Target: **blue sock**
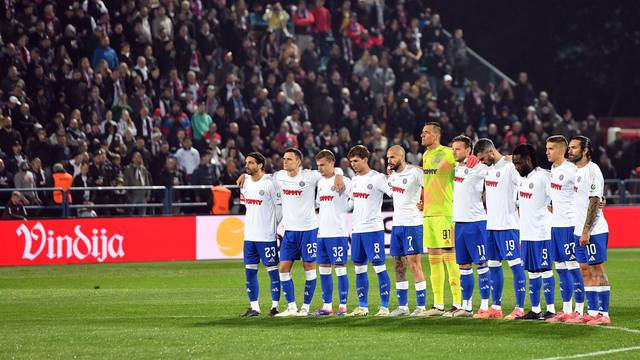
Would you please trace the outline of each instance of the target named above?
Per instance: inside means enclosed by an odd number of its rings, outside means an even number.
[[[497,306],[501,306],[501,300],[503,289],[504,279],[503,270],[501,264],[497,266],[490,266],[490,278],[491,296],[493,300],[493,304]]]
[[[317,279],[316,270],[305,271],[305,279],[306,277],[305,286],[305,290],[303,300],[303,305],[310,305],[313,298],[317,283]]]
[[[481,299],[489,299],[490,295],[490,279],[489,268],[486,266],[477,268],[478,278],[478,283],[480,295]]]
[[[322,294],[323,303],[327,304],[332,303],[334,285],[333,282],[333,278],[331,274],[331,268],[321,267],[319,270],[320,274]],[[328,270],[328,275],[327,273]]]
[[[586,297],[588,303],[588,307],[589,315],[594,316],[595,316],[598,311],[599,305],[599,296],[597,292],[595,287],[585,287],[585,291]]]
[[[549,270],[542,273],[542,277],[544,292],[545,301],[547,305],[553,305],[555,301],[555,278],[553,272]]]
[[[398,306],[402,306],[407,307],[408,305],[408,281],[404,280],[406,281],[396,282],[396,290],[398,301]]]
[[[424,307],[425,307],[426,301],[426,280],[415,284],[416,292],[416,296],[417,306]]]
[[[515,306],[522,309],[524,307],[526,292],[526,277],[524,267],[520,261],[518,264],[514,264],[511,268],[513,275],[513,281],[515,293]]]
[[[282,291],[288,303],[295,303],[295,298],[294,285],[291,276],[290,271],[285,273],[279,273],[280,280]]]
[[[342,267],[343,268],[336,268],[336,272],[338,280],[339,304],[343,305],[347,304],[349,288],[349,280],[347,274],[346,268]]]
[[[574,286],[572,276],[568,269],[564,268],[560,268],[556,267],[556,271],[558,275],[560,283],[560,290],[563,303],[564,302],[570,302],[572,298],[573,294],[573,288]]]
[[[253,269],[245,268],[246,282],[246,289],[249,301],[257,301],[259,294],[258,271],[257,269]]]
[[[609,312],[610,290],[610,286],[603,286],[598,293],[599,301],[599,306],[598,310],[602,313],[607,313]]]
[[[276,267],[275,266],[272,270],[268,270],[268,274],[270,278],[271,294],[272,301],[279,301],[280,299],[280,290],[281,286],[279,276],[279,274]]]
[[[374,270],[375,270],[378,278],[380,297],[380,306],[385,308],[389,308],[390,288],[390,279],[388,273],[386,269],[386,265],[381,265],[374,266]]]
[[[368,307],[368,301],[369,283],[367,271],[367,265],[356,265],[356,291],[358,298],[359,306],[364,308]]]
[[[462,300],[467,301],[471,299],[473,294],[474,282],[473,269],[460,269],[460,283],[462,290]]]
[[[540,273],[529,273],[529,290],[530,300],[532,307],[540,308],[540,301],[541,297],[540,294],[542,282],[541,278]]]
[[[584,283],[579,267],[574,269],[570,269],[569,272],[571,275],[573,282],[573,289],[576,303],[584,303],[585,299],[585,290]]]

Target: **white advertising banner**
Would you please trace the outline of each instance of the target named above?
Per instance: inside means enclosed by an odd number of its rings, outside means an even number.
[[[243,255],[243,249],[245,218],[242,214],[234,216],[198,216],[196,219],[196,259],[200,260],[217,259],[242,259]],[[392,212],[382,212],[385,225],[385,240],[387,252],[389,247],[392,224]],[[351,224],[351,214],[348,214],[347,220],[350,228]],[[278,233],[281,237],[284,232],[282,228],[278,228]]]

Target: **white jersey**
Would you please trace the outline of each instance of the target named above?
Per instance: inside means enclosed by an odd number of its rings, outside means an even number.
[[[290,177],[285,170],[281,170],[275,173],[274,177],[282,190],[283,218],[282,224],[285,231],[306,231],[316,229],[318,224],[315,208],[316,187],[318,182],[322,177],[317,170],[300,169],[296,177]]]
[[[350,196],[353,200],[352,233],[364,233],[384,230],[383,220],[381,214],[381,208],[384,194],[392,196],[391,188],[388,185],[386,176],[374,170],[371,170],[364,175],[357,175],[352,179]]]
[[[278,186],[269,176],[263,176],[259,181],[253,181],[249,176],[245,181],[241,190],[240,201],[246,208],[244,235],[245,240],[260,242],[265,242],[276,241],[277,217],[276,207],[281,205],[282,196]]]
[[[345,189],[341,194],[336,191],[334,186],[335,176],[328,178],[322,178],[318,183],[318,191],[316,199],[319,209],[319,214],[318,218],[319,222],[318,238],[343,237],[349,237],[349,231],[346,216],[350,210],[349,199],[349,194],[351,187],[351,182],[349,178],[344,178]]]
[[[521,177],[518,196],[518,200],[520,217],[520,239],[523,241],[542,241],[551,239],[551,214],[548,209],[551,199],[549,195],[550,189],[550,176],[549,172],[538,167],[525,177]]]
[[[485,178],[488,172],[488,167],[483,164],[479,164],[472,168],[457,164],[455,169],[454,182],[453,213],[453,222],[473,222],[487,220],[487,216],[485,210],[482,196]]]
[[[594,162],[589,162],[586,166],[577,169],[576,176],[576,181],[574,187],[575,225],[574,230],[574,234],[580,236],[582,233],[588,210],[589,198],[594,197],[602,198],[604,186],[604,179],[600,168]],[[602,210],[598,208],[590,235],[595,235],[609,232],[608,224],[604,217]]]
[[[407,164],[404,170],[399,173],[394,171],[388,178],[388,183],[393,193],[393,205],[394,209],[393,216],[393,226],[419,226],[423,224],[423,212],[417,208],[417,203],[420,201],[423,183],[423,170],[416,166]]]
[[[566,159],[561,165],[556,167],[552,165],[551,172],[550,194],[553,208],[552,221],[552,227],[570,227],[574,226],[574,206],[573,202],[574,196],[574,185],[576,177],[577,167]]]
[[[519,228],[516,205],[517,192],[520,181],[520,176],[512,162],[503,157],[497,162],[488,168],[485,182],[487,217],[487,230],[510,230]]]

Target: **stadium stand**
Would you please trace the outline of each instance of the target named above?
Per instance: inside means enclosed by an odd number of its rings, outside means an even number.
[[[508,154],[520,143],[529,142],[536,148],[541,162],[546,162],[544,140],[551,134],[589,136],[597,146],[596,157],[607,179],[639,178],[640,165],[633,153],[638,141],[619,137],[608,146],[602,140],[597,117],[575,120],[570,109],[558,109],[545,91],[537,92],[524,71],[515,82],[505,77],[490,81],[469,67],[472,60],[461,28],[447,34],[439,15],[416,1],[351,1],[280,2],[143,0],[5,1],[0,8],[1,25],[0,86],[0,190],[0,205],[8,204],[12,188],[20,189],[28,205],[55,205],[53,194],[39,189],[54,186],[54,172],[71,174],[74,188],[101,186],[161,186],[234,184],[248,152],[259,151],[267,156],[266,171],[280,169],[280,155],[287,146],[298,146],[305,156],[304,166],[312,165],[313,154],[324,148],[333,150],[346,174],[352,173],[344,158],[349,147],[361,143],[371,150],[374,170],[385,171],[384,149],[396,143],[406,148],[411,162],[420,163],[419,131],[426,120],[442,123],[444,144],[460,133],[472,138],[489,137]],[[205,213],[211,209],[212,191],[206,188],[169,193],[155,188],[121,191],[74,190],[71,202],[85,205],[86,216],[158,213],[160,209],[90,208],[94,205],[178,201],[201,204],[179,210],[185,213]],[[617,182],[609,190],[611,194],[621,191]],[[46,211],[29,214],[45,217]]]

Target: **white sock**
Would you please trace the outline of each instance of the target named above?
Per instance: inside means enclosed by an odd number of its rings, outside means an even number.
[[[304,311],[309,312],[310,306],[310,304],[304,304],[301,306],[301,310]]]
[[[553,304],[548,304],[547,307],[547,311],[550,312],[554,313],[556,312],[555,309],[555,305]]]
[[[452,306],[458,309],[461,309],[462,308],[461,304],[452,304]],[[444,310],[444,307],[443,308]]]
[[[272,300],[272,308],[276,308],[276,310],[279,306],[279,301]]]
[[[501,310],[501,305],[492,305],[492,308],[496,310]]]
[[[539,313],[541,312],[541,308],[539,304],[538,306],[532,306],[532,311],[535,313]]]
[[[409,309],[408,306],[398,306],[399,309],[403,310],[407,310]]]
[[[467,300],[462,300],[462,309],[466,310],[470,310],[469,301]]]
[[[444,305],[442,304],[434,304],[434,306],[435,308],[440,310],[444,310]]]
[[[600,314],[604,315],[603,316],[608,318],[609,317],[609,313],[607,312],[601,312]]]
[[[332,310],[332,303],[324,303],[323,306],[323,310]]]
[[[562,312],[566,314],[570,314],[572,311],[572,305],[571,301],[567,302],[563,302],[563,308]]]
[[[425,310],[427,308],[424,306],[417,306],[416,308],[421,310]]]
[[[588,315],[594,317],[598,315],[598,311],[596,310],[588,310]]]
[[[291,302],[293,303],[288,303],[288,310],[295,312],[299,311],[298,310],[297,306],[295,302]]]
[[[489,299],[481,299],[481,304],[480,309],[483,310],[488,310],[489,306]]]
[[[251,301],[250,304],[251,308],[256,311],[259,312],[260,312],[260,308],[259,303],[258,301]]]
[[[380,310],[389,310],[387,309],[389,308],[385,307],[380,306]]]
[[[582,317],[584,314],[584,303],[576,303],[575,306],[575,311],[579,313]]]

